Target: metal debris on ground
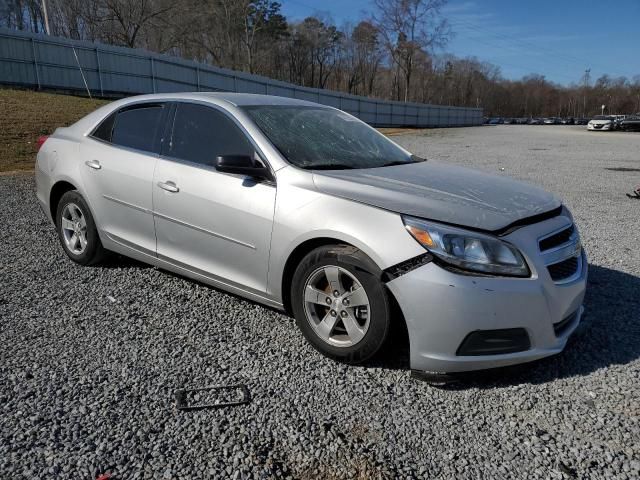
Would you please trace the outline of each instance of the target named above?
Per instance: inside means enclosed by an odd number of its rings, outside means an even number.
[[[634,189],[632,194],[626,193],[627,197],[629,198],[636,199],[640,199],[640,185],[637,185]]]
[[[176,408],[183,411],[189,411],[236,406],[247,404],[251,401],[250,393],[246,385],[238,384],[240,385],[218,386],[190,389],[182,389],[175,392]],[[217,395],[222,392],[224,401],[220,401],[220,396]]]

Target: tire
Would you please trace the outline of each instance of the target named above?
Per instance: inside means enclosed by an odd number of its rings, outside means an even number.
[[[302,259],[293,276],[291,290],[291,305],[298,326],[311,345],[327,357],[350,364],[363,363],[375,355],[383,345],[390,331],[391,317],[391,304],[386,290],[380,279],[381,271],[369,257],[355,247],[344,245],[329,245],[316,248]]]
[[[105,251],[100,240],[91,211],[82,196],[77,191],[73,190],[63,194],[57,206],[56,213],[56,227],[59,239],[64,251],[71,260],[82,265],[93,265],[99,263],[105,257]]]

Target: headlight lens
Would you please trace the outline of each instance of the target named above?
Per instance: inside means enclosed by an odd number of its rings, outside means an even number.
[[[403,216],[403,221],[407,230],[421,245],[438,258],[451,265],[466,270],[491,274],[524,277],[528,277],[530,273],[525,260],[517,249],[509,244],[495,237],[465,230],[425,221],[414,217]]]

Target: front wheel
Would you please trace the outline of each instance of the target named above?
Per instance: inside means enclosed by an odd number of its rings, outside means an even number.
[[[306,255],[297,268],[293,277],[291,292],[292,307],[298,326],[307,339],[318,351],[331,358],[349,363],[361,363],[369,359],[378,352],[384,343],[390,328],[390,304],[387,292],[380,280],[380,271],[371,259],[354,247],[343,245],[331,245],[317,248]]]
[[[56,219],[56,226],[61,244],[66,254],[74,261],[83,265],[90,265],[98,263],[103,259],[105,252],[100,240],[93,217],[83,197],[76,191],[68,191],[61,198],[57,206]]]

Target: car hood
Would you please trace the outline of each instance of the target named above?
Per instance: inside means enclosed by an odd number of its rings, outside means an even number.
[[[315,171],[313,177],[316,188],[323,193],[338,196],[403,214],[488,231],[498,231],[520,220],[548,212],[561,206],[560,199],[537,187],[505,177],[489,174],[466,168],[429,161],[410,164],[370,169]]]
[[[603,125],[613,123],[613,121],[611,120],[591,120],[589,123],[597,125]]]

